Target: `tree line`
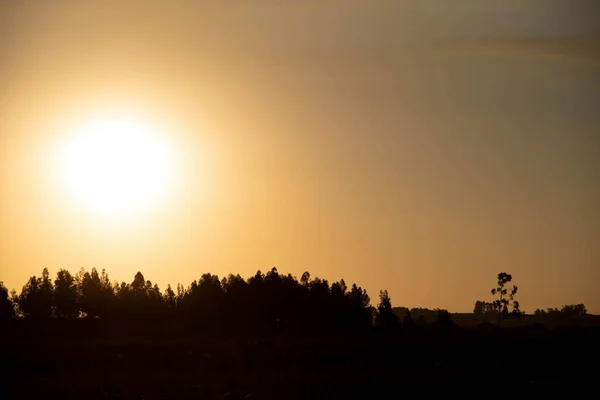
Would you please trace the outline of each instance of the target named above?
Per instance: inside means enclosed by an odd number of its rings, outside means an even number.
[[[583,316],[587,315],[587,310],[584,304],[579,303],[581,304],[564,305],[560,308],[548,308],[545,310],[541,309],[537,309],[533,312],[535,316]]]
[[[81,270],[75,275],[61,268],[53,281],[46,268],[40,276],[31,276],[20,293],[10,292],[0,281],[0,320],[6,321],[20,316],[32,321],[42,321],[50,319],[71,320],[86,318],[117,322],[121,325],[146,325],[159,322],[207,331],[264,332],[278,332],[299,333],[335,331],[364,331],[374,327],[387,332],[396,332],[402,327],[433,320],[442,325],[453,325],[451,315],[447,310],[393,307],[387,291],[380,291],[378,307],[372,307],[366,290],[355,284],[348,286],[343,279],[332,283],[305,272],[299,280],[290,274],[282,275],[274,268],[265,274],[260,271],[247,279],[231,274],[221,279],[216,275],[206,273],[186,287],[180,284],[173,289],[169,284],[163,292],[139,271],[131,283],[111,281],[106,271],[94,269],[90,271]],[[508,287],[513,276],[503,272],[498,274],[498,283],[490,292],[496,299],[491,302],[476,301],[474,315],[495,315],[500,326],[501,317],[522,315],[516,296],[518,286]],[[586,315],[584,304],[565,305],[562,309],[535,310],[535,315]]]
[[[515,285],[509,290],[507,286],[512,280],[512,275],[503,272],[498,274],[498,281],[497,286],[491,290],[491,295],[499,297],[492,302],[480,301],[476,301],[473,313],[478,316],[493,314],[498,316],[498,326],[501,317],[510,315],[520,317],[523,313],[520,308],[520,304],[514,298],[518,291],[518,287]],[[546,310],[536,309],[533,315],[538,317],[549,316],[583,316],[587,315],[587,310],[584,304],[574,304],[570,305],[564,305],[560,310],[557,308],[549,308]],[[512,306],[512,310],[508,311],[510,306]]]
[[[300,280],[290,274],[282,275],[274,268],[265,274],[260,271],[247,279],[231,274],[221,279],[216,275],[206,273],[186,287],[180,284],[173,288],[169,285],[162,291],[139,271],[131,283],[111,281],[105,270],[99,271],[94,268],[90,271],[81,270],[75,275],[61,268],[53,281],[45,268],[40,276],[32,276],[18,295],[14,290],[10,293],[0,282],[0,317],[4,320],[22,316],[29,320],[42,321],[50,319],[72,320],[84,318],[118,322],[122,324],[140,324],[162,322],[169,324],[183,324],[187,327],[209,331],[213,330],[283,332],[361,331],[375,326],[385,329],[392,329],[399,326],[399,321],[392,311],[391,301],[386,291],[380,292],[380,303],[376,309],[370,306],[370,298],[365,289],[355,284],[348,286],[343,279],[332,283],[304,272]]]
[[[576,304],[564,305],[559,308],[536,309],[533,314],[535,316],[584,316],[588,314],[585,304],[579,303],[581,304]],[[476,315],[480,316],[492,314],[496,314],[496,311],[492,302],[476,301],[473,312]]]

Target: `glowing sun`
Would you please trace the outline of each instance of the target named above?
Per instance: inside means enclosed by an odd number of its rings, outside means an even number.
[[[80,203],[99,215],[108,217],[117,216],[125,216],[152,208],[165,196],[174,177],[174,156],[171,144],[162,133],[156,129],[156,125],[148,123],[143,119],[127,115],[109,114],[87,119],[75,127],[66,141],[59,158],[62,181],[66,190]]]

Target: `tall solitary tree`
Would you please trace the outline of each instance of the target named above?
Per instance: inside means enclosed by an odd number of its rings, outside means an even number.
[[[499,297],[493,303],[495,312],[496,310],[498,317],[497,327],[500,327],[501,315],[508,315],[509,311],[509,306],[513,306],[513,313],[517,314],[520,312],[519,307],[519,303],[513,299],[519,289],[515,284],[510,290],[506,287],[512,280],[512,275],[504,272],[498,273],[498,279],[497,286],[491,290],[491,294]]]

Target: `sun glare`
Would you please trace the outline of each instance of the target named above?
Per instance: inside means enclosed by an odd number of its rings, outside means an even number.
[[[153,207],[166,195],[174,177],[174,156],[172,147],[166,137],[156,129],[156,125],[148,123],[143,119],[119,114],[109,114],[89,119],[77,125],[67,140],[60,156],[61,175],[65,188],[75,200],[95,213],[105,217],[126,217]]]

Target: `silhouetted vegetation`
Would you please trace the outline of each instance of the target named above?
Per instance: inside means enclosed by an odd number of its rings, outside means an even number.
[[[497,295],[498,299],[493,302],[494,310],[497,314],[498,319],[497,322],[498,327],[500,326],[501,316],[509,316],[509,306],[512,305],[513,309],[511,314],[516,315],[520,314],[519,302],[513,299],[519,288],[515,285],[510,290],[505,286],[512,281],[512,275],[501,271],[498,275],[497,287],[491,290],[491,295]]]
[[[436,309],[437,319],[437,324],[441,326],[452,326],[455,324],[454,323],[448,310],[442,309]]]
[[[47,318],[53,316],[54,298],[54,286],[50,279],[48,270],[45,267],[41,277],[32,276],[23,288],[20,295],[16,299],[18,310],[24,316],[37,319]]]
[[[61,269],[57,272],[57,277],[54,283],[54,313],[57,318],[74,318],[78,317],[80,313],[78,291],[77,284],[74,277],[70,273],[69,271]]]
[[[398,332],[400,327],[400,320],[397,315],[394,314],[390,297],[389,296],[387,290],[380,291],[380,301],[377,307],[377,311],[375,321],[375,326],[381,329],[385,332],[394,333]]]
[[[10,293],[0,282],[0,342],[4,344],[4,364],[11,367],[0,378],[0,398],[190,398],[229,399],[372,398],[404,393],[407,384],[466,384],[489,378],[490,371],[511,370],[511,384],[582,380],[588,372],[580,358],[590,356],[590,345],[597,340],[599,320],[587,314],[584,304],[566,305],[561,309],[537,310],[535,314],[518,319],[515,315],[514,293],[505,288],[511,277],[500,273],[495,303],[478,301],[472,314],[456,314],[444,309],[393,307],[388,291],[381,290],[377,306],[372,308],[367,292],[354,283],[348,287],[344,280],[332,283],[305,273],[299,278],[281,274],[274,268],[265,274],[260,271],[247,279],[231,274],[223,278],[207,273],[187,286],[167,287],[163,292],[139,271],[130,283],[111,282],[106,271],[82,270],[75,275],[61,269],[52,281],[47,270],[27,281],[20,294]],[[499,349],[529,355],[515,363],[513,356],[498,357]],[[499,313],[504,315],[503,330],[494,327]],[[557,329],[547,329],[546,324],[558,320]],[[513,312],[501,312],[513,305]]]
[[[574,304],[570,305],[564,305],[561,309],[555,308],[548,308],[547,310],[537,309],[535,310],[534,315],[537,316],[583,316],[587,315],[587,310],[584,304]]]
[[[479,316],[496,312],[495,310],[495,306],[493,302],[477,301],[476,301],[473,312],[474,314]]]
[[[0,321],[4,321],[12,319],[15,315],[13,303],[9,297],[8,289],[4,285],[0,280]]]
[[[321,333],[341,331],[364,331],[372,326],[374,315],[367,292],[355,284],[348,288],[344,280],[331,284],[326,280],[311,277],[307,271],[299,281],[291,275],[280,275],[275,267],[265,274],[260,271],[246,280],[239,275],[231,275],[222,279],[209,273],[204,274],[186,288],[178,284],[176,294],[169,285],[164,293],[139,271],[131,283],[112,283],[106,271],[99,272],[94,268],[89,272],[82,269],[75,276],[65,270],[59,270],[53,283],[46,268],[40,277],[32,276],[14,301],[15,310],[6,290],[2,285],[2,315],[5,320],[16,314],[34,320],[87,318],[108,321],[117,321],[122,325],[144,325],[166,321],[184,326],[188,330],[208,332],[267,333]],[[384,331],[398,331],[400,323],[392,312],[391,303],[386,291],[375,317]]]
[[[472,325],[496,320],[498,327],[502,319],[523,317],[519,304],[514,298],[518,290],[517,286],[507,287],[513,276],[504,272],[498,274],[497,286],[491,292],[496,300],[475,302],[472,317],[466,318],[467,314],[452,314],[443,309],[393,307],[387,290],[380,291],[377,307],[372,307],[367,291],[353,283],[349,288],[344,280],[331,283],[305,272],[299,280],[290,274],[282,275],[274,268],[264,274],[260,271],[246,279],[238,275],[231,274],[223,278],[206,273],[186,287],[178,283],[174,291],[170,284],[163,292],[139,271],[130,283],[111,281],[107,272],[93,268],[89,272],[82,269],[75,275],[64,269],[59,270],[53,282],[47,269],[43,269],[41,276],[31,276],[19,293],[11,292],[0,282],[0,318],[5,321],[20,317],[39,323],[51,320],[99,320],[106,326],[117,323],[120,329],[148,328],[163,325],[172,330],[211,333],[234,333],[239,335],[360,333],[372,330],[388,334],[398,334],[407,329],[434,323],[438,326],[453,326],[458,321]],[[559,308],[537,309],[533,315],[538,320],[561,320],[587,316],[587,310],[583,304],[571,304]]]

